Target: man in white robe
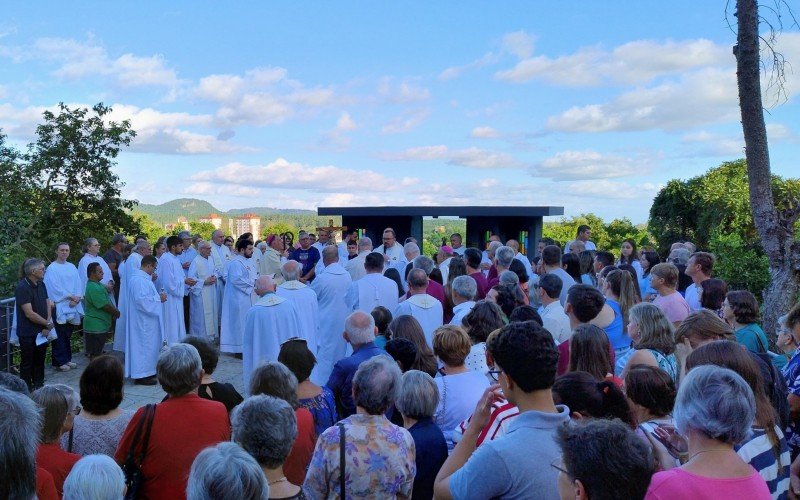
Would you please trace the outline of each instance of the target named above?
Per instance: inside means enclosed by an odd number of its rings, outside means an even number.
[[[303,337],[298,314],[293,301],[275,294],[276,287],[273,280],[268,276],[261,276],[256,282],[256,292],[260,297],[246,313],[243,339],[242,364],[243,379],[245,392],[249,394],[250,377],[253,370],[265,361],[276,361],[280,350],[280,346],[284,341],[294,337]]]
[[[225,282],[226,278],[225,273],[227,264],[233,257],[229,248],[224,245],[224,232],[221,230],[216,230],[212,233],[211,252],[211,260],[213,263],[214,273],[217,277],[216,288],[216,293],[218,305],[218,310],[222,311],[222,302],[225,286]]]
[[[217,278],[214,273],[213,264],[210,260],[211,244],[206,241],[199,241],[197,245],[198,249],[198,254],[191,263],[188,272],[188,278],[195,280],[195,284],[189,287],[191,304],[190,309],[191,313],[189,335],[205,337],[212,340],[218,337],[219,313],[216,300],[216,284]]]
[[[403,258],[404,250],[403,246],[397,242],[395,231],[391,228],[386,228],[383,233],[383,244],[376,248],[375,251],[383,255],[385,260],[389,267],[391,267]]]
[[[397,307],[399,295],[396,282],[383,276],[384,261],[382,255],[376,252],[372,252],[366,256],[364,263],[366,274],[360,279],[350,284],[346,300],[351,311],[359,310],[369,314],[376,306],[382,306],[392,311]]]
[[[302,266],[296,261],[290,260],[281,266],[281,272],[284,282],[278,285],[276,292],[278,296],[285,298],[294,303],[299,316],[301,336],[307,340],[307,344],[312,353],[316,355],[319,347],[318,338],[318,333],[320,321],[319,312],[319,307],[316,294],[311,287],[299,281]]]
[[[90,263],[95,262],[99,263],[103,269],[104,273],[101,282],[111,295],[112,304],[116,304],[113,294],[114,292],[114,284],[111,271],[106,261],[99,255],[100,249],[100,244],[96,238],[88,238],[85,243],[84,250],[84,254],[80,260],[77,268],[79,277],[81,280],[81,289],[85,290],[88,279],[87,270]]]
[[[408,280],[409,292],[409,298],[399,304],[393,312],[393,317],[396,318],[401,315],[410,315],[416,319],[420,324],[424,333],[427,343],[432,347],[432,340],[434,331],[443,324],[443,309],[441,303],[434,297],[426,293],[426,289],[428,285],[429,278],[423,269],[413,269],[409,274]]]
[[[356,281],[362,278],[366,273],[364,266],[364,262],[367,255],[372,252],[373,245],[371,239],[368,237],[363,237],[358,240],[358,255],[351,260],[343,261],[340,256],[340,263],[345,261],[344,267],[350,275],[352,280]]]
[[[193,239],[189,231],[181,231],[178,236],[182,242],[182,251],[178,256],[185,278],[188,278],[188,271],[190,266],[194,259],[198,254],[197,250],[192,245]],[[189,331],[189,321],[191,316],[190,311],[190,286],[185,286],[183,303],[185,330]]]
[[[263,251],[263,256],[259,263],[259,275],[266,276],[272,276],[274,281],[278,284],[282,283],[283,279],[280,273],[281,266],[286,260],[285,253],[286,255],[285,247],[282,240],[278,235],[270,234],[265,241],[266,247]]]
[[[164,304],[164,323],[166,339],[170,345],[178,342],[186,335],[183,300],[186,285],[193,286],[197,281],[185,277],[179,257],[182,251],[183,244],[180,238],[176,236],[170,236],[167,240],[168,251],[161,257],[159,267],[160,285],[167,295],[167,300]]]
[[[317,355],[317,364],[312,372],[311,380],[318,385],[324,385],[327,381],[335,363],[346,356],[347,343],[342,336],[345,320],[350,312],[345,300],[348,288],[352,280],[349,274],[338,261],[338,250],[334,247],[328,247],[323,250],[322,258],[325,266],[323,271],[312,283],[311,287],[317,295],[320,318],[320,328],[318,334],[319,349]]]
[[[134,379],[134,383],[141,385],[155,385],[157,381],[155,376],[157,362],[160,350],[165,340],[162,305],[167,299],[166,294],[159,294],[152,280],[152,275],[157,265],[157,261],[154,256],[149,255],[142,258],[141,269],[133,270],[130,275],[129,291],[128,324],[126,329],[125,370],[125,376]]]
[[[526,272],[531,279],[537,276],[532,269],[531,263],[527,256],[522,254],[520,251],[520,244],[515,240],[511,239],[506,242],[506,245],[514,250],[515,254],[514,258],[518,260],[522,263],[525,268]]]
[[[229,264],[227,268],[227,277],[221,313],[220,350],[226,353],[242,353],[242,347],[245,315],[253,303],[254,289],[256,278],[251,272],[251,267],[247,264],[252,255],[252,242],[245,240],[239,240],[236,247],[239,253]]]
[[[462,326],[462,320],[472,309],[475,305],[475,299],[477,295],[477,283],[473,277],[464,275],[454,279],[452,286],[452,299],[454,304],[453,311],[453,317],[449,323],[451,325]]]
[[[75,325],[80,325],[84,311],[81,301],[85,292],[85,288],[81,289],[82,281],[79,277],[77,267],[66,260],[71,252],[68,244],[60,243],[56,250],[56,259],[48,266],[43,280],[50,300],[55,304],[55,314],[54,318],[55,328],[58,338],[52,343],[52,365],[62,372],[78,366],[72,360],[71,338]]]
[[[131,301],[130,296],[130,285],[132,277],[136,271],[140,270],[143,256],[151,255],[152,249],[149,243],[145,240],[138,240],[131,253],[125,261],[120,265],[119,275],[121,280],[120,287],[120,302],[118,308],[122,317],[115,322],[113,346],[113,351],[125,352],[125,344],[127,336],[126,331],[128,323],[128,309]]]
[[[439,263],[438,267],[442,275],[443,284],[447,285],[449,274],[449,265],[453,258],[454,254],[454,249],[447,245],[442,245],[439,249],[437,256]]]

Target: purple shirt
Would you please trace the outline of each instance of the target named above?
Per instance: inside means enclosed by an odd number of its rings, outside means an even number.
[[[484,276],[482,272],[479,271],[468,275],[476,281],[477,285],[477,293],[476,300],[482,300],[485,298],[489,288],[490,290],[487,278]]]

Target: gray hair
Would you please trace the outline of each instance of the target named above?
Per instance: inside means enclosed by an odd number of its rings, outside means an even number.
[[[289,260],[281,266],[281,274],[285,281],[295,281],[300,278],[300,274],[302,270],[300,263],[294,260]]]
[[[519,276],[512,271],[507,270],[500,273],[499,278],[499,284],[510,284],[514,285],[519,284]]]
[[[429,278],[423,269],[413,268],[409,273],[407,279],[408,284],[409,288],[413,288],[417,289],[424,288],[428,285]]]
[[[205,240],[199,240],[196,244],[197,249],[199,250],[207,247],[209,248],[211,247],[211,243]]]
[[[690,428],[712,439],[730,444],[739,443],[748,436],[755,417],[755,400],[752,390],[740,375],[729,369],[711,365],[705,365],[692,368],[682,381],[676,399],[673,416],[677,430],[684,436]]]
[[[419,255],[413,259],[413,269],[421,269],[425,271],[426,275],[430,275],[433,270],[435,266],[434,262],[430,257],[423,255]]]
[[[452,293],[468,300],[474,300],[477,295],[477,284],[474,278],[467,275],[463,275],[455,278],[452,283]]]
[[[275,361],[270,361],[264,363],[256,368],[251,375],[249,393],[252,395],[264,394],[276,397],[285,401],[295,408],[299,405],[296,393],[298,382],[296,376],[282,363]]]
[[[365,236],[365,237],[360,238],[358,241],[358,250],[359,252],[366,251],[371,251],[373,248],[373,244],[370,238]]]
[[[268,246],[266,242],[264,241],[260,241],[256,246],[257,248],[263,252],[267,247]]]
[[[489,243],[489,244],[486,251],[488,255],[494,255],[497,250],[498,249],[504,245],[501,242],[494,240]]]
[[[420,249],[418,244],[414,242],[409,242],[404,245],[403,249],[405,254],[407,258],[413,258],[420,255]]]
[[[192,465],[187,484],[187,500],[214,500],[226,498],[233,498],[253,500],[269,500],[269,486],[263,471],[254,458],[237,445],[230,442],[223,442],[213,447],[207,448],[198,454]]]
[[[171,346],[160,353],[157,363],[157,377],[164,391],[171,396],[181,396],[189,393],[199,386],[202,373],[202,364],[200,356],[196,348],[188,344],[179,343]]]
[[[237,443],[246,451],[263,467],[275,469],[281,466],[288,456],[295,441],[298,432],[295,412],[287,401],[268,395],[257,395],[250,397],[236,407],[233,411],[231,419],[232,431],[232,440]]]
[[[676,265],[686,265],[691,255],[688,249],[684,248],[676,248],[670,252],[668,257],[668,261]]]
[[[40,259],[36,258],[29,258],[24,261],[23,266],[23,272],[26,277],[31,275],[35,268],[39,266],[44,266],[44,261]]]
[[[507,246],[502,246],[495,251],[495,259],[498,267],[509,268],[515,256],[515,251],[511,247]]]
[[[33,498],[36,492],[36,455],[42,422],[42,418],[33,400],[23,394],[10,391],[4,388],[0,387],[0,453],[2,461],[3,480],[0,484],[0,496],[4,498]]]
[[[125,491],[125,477],[119,465],[110,456],[99,454],[84,456],[72,468],[63,485],[63,500],[82,500],[86,499],[99,500],[117,500],[122,499]]]
[[[402,375],[400,388],[396,403],[397,408],[403,416],[416,419],[432,417],[438,405],[439,397],[438,389],[432,377],[427,373],[417,370],[410,370]]]
[[[400,370],[396,362],[387,355],[378,355],[362,363],[354,375],[352,383],[354,401],[357,406],[363,408],[369,415],[380,415],[385,413],[397,399],[401,376]]]
[[[373,316],[362,311],[355,311],[348,316],[345,321],[345,330],[352,345],[366,344],[375,340],[375,322]]]
[[[120,233],[116,233],[112,238],[111,243],[111,245],[115,245],[122,242],[127,242],[127,238],[124,234]]]
[[[339,261],[338,251],[338,247],[335,245],[330,245],[323,248],[322,253],[323,264],[326,266]]]

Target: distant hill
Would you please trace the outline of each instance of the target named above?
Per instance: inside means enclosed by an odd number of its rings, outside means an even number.
[[[218,209],[208,202],[203,200],[191,198],[181,198],[157,205],[149,204],[139,204],[135,210],[150,216],[157,224],[173,223],[181,216],[186,217],[190,222],[213,213],[217,213],[225,219],[249,213],[254,213],[262,217],[268,217],[272,215],[297,216],[316,216],[316,212],[310,210],[280,209],[268,207],[254,207],[224,211]]]

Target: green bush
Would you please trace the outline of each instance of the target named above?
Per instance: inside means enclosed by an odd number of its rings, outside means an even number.
[[[761,297],[763,292],[770,280],[768,259],[757,245],[747,245],[740,234],[734,233],[724,233],[720,231],[714,231],[711,235],[709,241],[709,249],[717,258],[714,268],[714,276],[727,282],[729,289],[745,289],[750,291],[757,297]]]

